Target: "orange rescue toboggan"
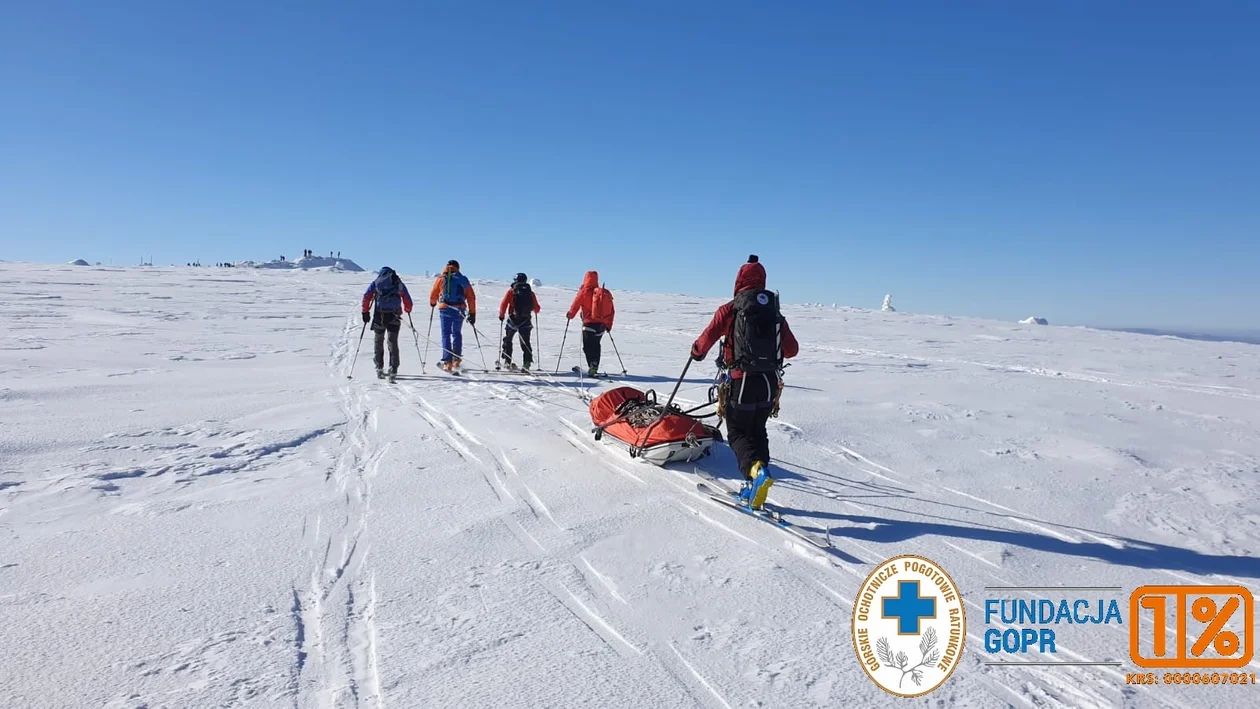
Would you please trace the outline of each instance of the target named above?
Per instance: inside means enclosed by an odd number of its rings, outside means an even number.
[[[606,434],[613,443],[628,450],[632,458],[637,457],[659,466],[675,462],[692,462],[710,454],[714,443],[722,440],[721,432],[715,427],[707,425],[697,418],[673,405],[667,407],[657,403],[654,391],[642,392],[632,387],[624,386],[608,390],[591,401],[590,410],[596,440],[602,440]]]

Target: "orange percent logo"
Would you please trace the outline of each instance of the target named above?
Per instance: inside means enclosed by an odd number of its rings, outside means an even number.
[[[1130,657],[1137,666],[1145,668],[1183,667],[1196,668],[1239,668],[1250,662],[1254,650],[1253,597],[1247,588],[1234,585],[1210,586],[1186,585],[1149,585],[1137,588],[1130,596]],[[1242,638],[1233,630],[1226,629],[1241,608],[1242,612]],[[1204,626],[1194,638],[1188,625],[1191,620]],[[1175,624],[1174,651],[1170,654],[1169,624]],[[1144,654],[1143,639],[1149,629],[1151,656]]]

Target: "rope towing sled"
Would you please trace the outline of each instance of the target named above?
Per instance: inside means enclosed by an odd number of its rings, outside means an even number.
[[[640,458],[659,466],[676,462],[693,462],[710,454],[713,444],[723,440],[719,428],[705,424],[701,419],[716,415],[695,416],[695,412],[709,404],[685,411],[670,403],[663,405],[657,402],[655,390],[643,392],[628,385],[608,390],[592,400],[589,406],[595,440],[600,441],[607,436],[610,442],[626,449],[632,458]]]

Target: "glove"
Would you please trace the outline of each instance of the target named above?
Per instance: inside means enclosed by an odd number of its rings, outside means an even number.
[[[475,326],[476,317],[476,313],[468,313],[467,320],[470,325]]]
[[[412,306],[405,306],[404,309],[407,314],[408,312],[408,314],[412,312]]]
[[[368,311],[362,311],[361,316],[362,314],[362,322],[366,323],[370,322],[371,317]]]
[[[690,350],[690,356],[693,361],[703,361],[704,355],[698,352],[694,343]]]
[[[503,322],[505,319],[504,315],[499,317],[500,322]]]

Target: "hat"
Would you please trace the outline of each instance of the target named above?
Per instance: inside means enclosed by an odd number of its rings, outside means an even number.
[[[448,266],[452,266],[459,270],[460,266],[460,265],[458,261],[454,259],[450,259],[447,264]]]
[[[515,277],[514,282],[520,283],[528,280],[527,275],[522,272],[518,272]]]
[[[760,261],[759,260],[758,256],[754,254],[750,254],[748,258],[748,263],[757,263]]]

